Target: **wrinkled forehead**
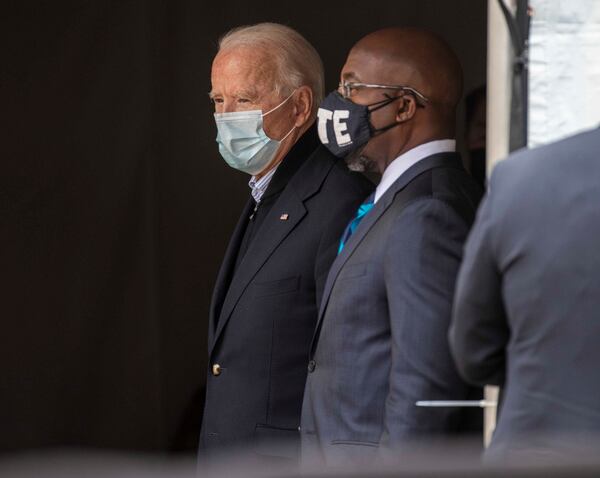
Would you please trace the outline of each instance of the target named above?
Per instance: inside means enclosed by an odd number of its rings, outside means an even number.
[[[263,95],[274,90],[277,78],[277,64],[274,58],[261,48],[235,47],[219,52],[213,61],[211,73],[211,84],[213,91],[219,90],[223,94],[232,94],[234,90],[241,88],[254,90],[258,93]]]

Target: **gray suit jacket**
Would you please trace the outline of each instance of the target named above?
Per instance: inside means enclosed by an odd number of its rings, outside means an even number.
[[[466,425],[460,409],[419,409],[414,403],[421,399],[465,399],[474,391],[460,379],[450,356],[447,339],[455,281],[462,255],[462,249],[481,194],[480,189],[462,168],[458,155],[451,153],[431,156],[418,163],[401,176],[367,214],[332,265],[326,284],[311,353],[301,421],[303,461],[323,460],[329,465],[371,461],[380,445],[388,450],[420,437],[460,430]]]
[[[524,447],[548,450],[560,445],[557,441],[577,447],[585,443],[587,432],[600,432],[600,282],[600,129],[533,150],[519,152],[495,167],[486,199],[483,203],[468,243],[458,282],[450,339],[457,365],[464,378],[475,384],[504,384],[504,395],[498,423],[489,452],[499,458]]]

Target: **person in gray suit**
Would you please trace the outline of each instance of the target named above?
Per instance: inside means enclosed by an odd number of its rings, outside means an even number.
[[[462,69],[453,52],[439,37],[416,29],[391,28],[369,34],[353,47],[342,70],[340,88],[325,99],[318,113],[320,139],[335,155],[347,157],[350,164],[374,165],[383,176],[373,196],[367,198],[341,238],[339,252],[327,279],[311,349],[301,418],[302,460],[305,465],[324,462],[328,466],[370,463],[388,450],[403,448],[416,441],[456,432],[472,426],[461,408],[418,409],[417,400],[464,399],[482,391],[469,387],[458,375],[449,352],[447,337],[454,287],[463,249],[482,191],[464,169],[455,148],[455,111],[462,89]]]
[[[534,150],[521,150],[496,166],[492,175],[489,189],[468,242],[458,281],[450,338],[453,354],[461,375],[471,383],[500,385],[504,387],[498,423],[486,456],[490,460],[544,454],[549,455],[569,453],[593,443],[600,433],[600,382],[597,367],[600,360],[600,256],[599,252],[600,240],[600,130],[596,129]]]

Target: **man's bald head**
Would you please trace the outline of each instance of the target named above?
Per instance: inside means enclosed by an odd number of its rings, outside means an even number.
[[[359,41],[352,49],[351,53],[363,53],[373,57],[373,74],[377,76],[379,82],[409,86],[417,90],[430,100],[433,106],[455,109],[462,95],[462,70],[459,60],[447,44],[437,36],[430,32],[413,28],[388,28],[371,33]]]
[[[387,98],[393,100],[383,107],[371,109],[369,118],[372,129],[377,132],[357,155],[375,164],[381,172],[399,155],[421,144],[440,139],[453,139],[455,135],[456,109],[462,95],[462,69],[456,56],[445,42],[432,33],[414,28],[387,28],[370,34],[362,39],[351,49],[341,73],[341,81],[347,84],[360,83],[391,86],[389,88],[359,87],[347,91],[346,96],[354,103],[367,106],[379,104]],[[400,86],[409,87],[421,94],[413,94],[410,90],[394,88]],[[428,101],[421,100],[420,95],[424,96]]]

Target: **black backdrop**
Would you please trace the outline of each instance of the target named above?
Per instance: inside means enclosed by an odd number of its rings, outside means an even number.
[[[236,0],[210,3],[199,0],[3,1],[0,5],[0,278],[0,452],[45,446],[83,446],[159,451],[194,448],[198,431],[206,357],[206,320],[213,281],[229,235],[247,194],[246,177],[229,169],[219,157],[214,142],[215,131],[208,99],[210,64],[219,35],[233,26],[269,20],[285,23],[301,31],[320,50],[326,66],[328,88],[333,88],[349,46],[364,34],[387,25],[424,25],[444,35],[459,53],[465,68],[468,89],[485,79],[485,0],[441,0],[337,2],[312,1],[286,2]]]

